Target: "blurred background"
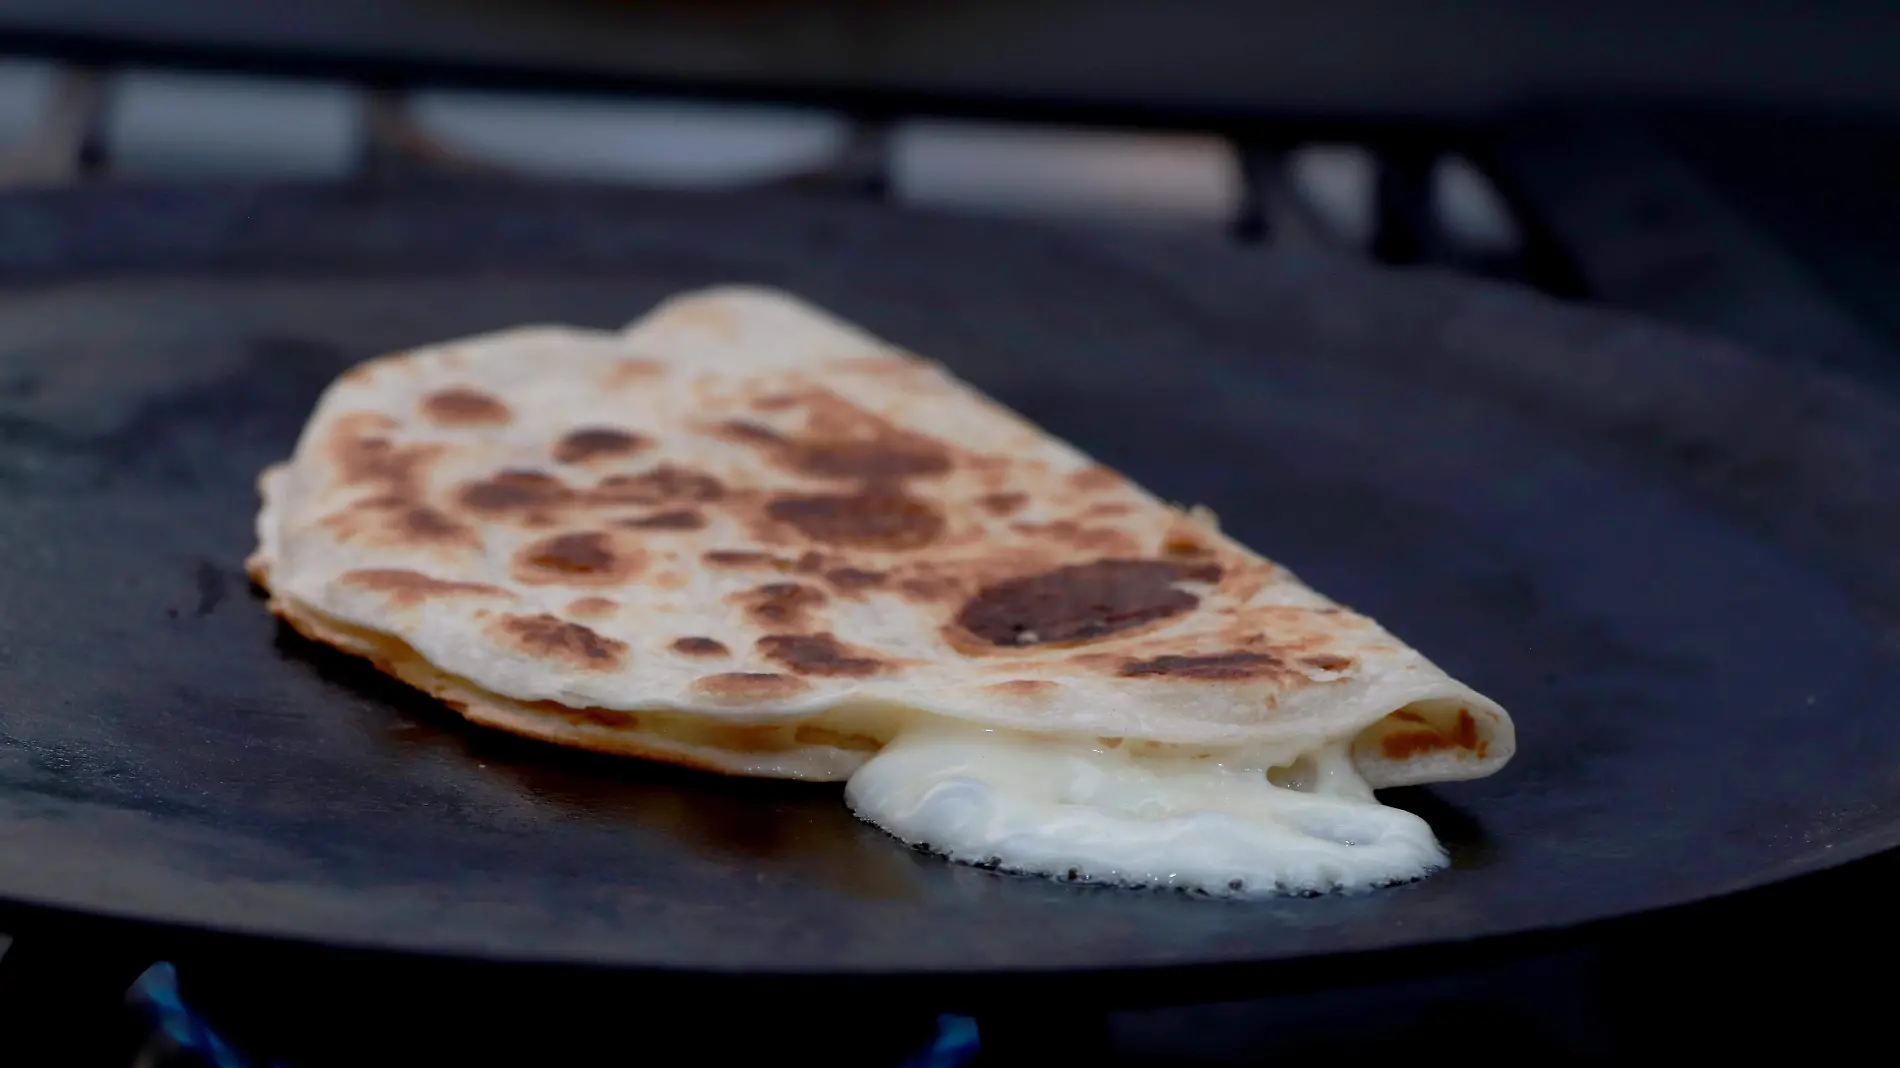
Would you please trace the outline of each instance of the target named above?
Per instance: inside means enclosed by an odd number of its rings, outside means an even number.
[[[1205,0],[697,0],[0,0],[0,192],[102,182],[397,181],[420,173],[584,181],[647,188],[762,189],[928,210],[1018,216],[1052,225],[1163,230],[1179,237],[1464,272],[1628,310],[1739,340],[1767,354],[1900,388],[1900,3],[1841,0]],[[1515,1057],[1561,1064],[1630,1052],[1643,1028],[1611,1013],[1618,982],[1598,948],[1379,989],[1095,1018],[1048,1047],[1117,1064],[1261,1063],[1293,1053],[1374,1060],[1483,1033]],[[155,971],[141,985],[144,1065],[250,1064],[209,1037]]]
[[[1900,183],[1900,5],[1854,0],[1444,0],[1263,0],[1189,3],[1061,0],[325,0],[0,0],[0,182],[12,187],[107,180],[340,179],[428,169],[692,188],[774,186],[923,207],[1037,217],[1067,225],[1162,227],[1225,240],[1332,250],[1394,264],[1428,263],[1527,283],[1561,296],[1605,302],[1881,377],[1900,338],[1900,215],[1889,202]]]

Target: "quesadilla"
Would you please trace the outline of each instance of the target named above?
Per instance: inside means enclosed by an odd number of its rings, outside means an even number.
[[[1243,894],[1363,887],[1416,878],[1444,864],[1445,854],[1422,819],[1377,802],[1374,788],[1488,776],[1509,760],[1516,743],[1509,715],[1372,622],[1312,591],[1288,571],[1222,534],[1211,513],[1173,507],[924,360],[775,290],[729,286],[675,297],[620,333],[533,325],[374,359],[345,373],[323,394],[290,459],[263,472],[251,576],[270,593],[269,609],[306,636],[367,659],[478,723],[555,743],[741,775],[846,782],[845,800],[860,816],[908,843],[966,862],[1065,878]]]

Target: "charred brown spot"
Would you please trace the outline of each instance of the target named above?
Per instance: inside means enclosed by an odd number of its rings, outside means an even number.
[[[1008,516],[1021,509],[1028,501],[1027,495],[1019,492],[999,492],[984,495],[978,499],[979,505],[990,514],[999,517]]]
[[[1133,505],[1123,502],[1110,501],[1093,504],[1086,510],[1086,514],[1093,517],[1116,517],[1130,515],[1136,510]]]
[[[1350,657],[1333,654],[1318,654],[1302,658],[1301,663],[1319,670],[1331,672],[1343,671],[1352,666],[1354,662]]]
[[[340,578],[341,583],[389,595],[388,600],[399,607],[410,607],[433,598],[456,596],[484,596],[513,597],[509,590],[483,583],[443,580],[412,570],[392,569],[361,569],[345,572]]]
[[[473,530],[433,507],[419,505],[406,508],[401,512],[396,525],[403,539],[413,543],[438,544],[458,544],[470,546],[480,546],[480,540]]]
[[[585,626],[565,621],[546,613],[532,616],[505,615],[490,626],[490,632],[508,641],[521,651],[536,656],[560,660],[576,667],[592,670],[613,670],[623,662],[628,646],[623,642],[600,634]]]
[[[1103,466],[1092,466],[1071,474],[1068,478],[1069,484],[1076,489],[1086,492],[1097,492],[1120,487],[1125,481],[1123,476],[1111,469]]]
[[[689,636],[679,638],[671,643],[670,648],[676,653],[687,656],[698,657],[723,657],[729,655],[729,649],[722,643],[709,637]]]
[[[516,554],[512,574],[521,581],[539,584],[549,583],[592,584],[623,582],[639,572],[644,563],[644,555],[636,551],[616,552],[608,535],[596,531],[558,535],[529,544]]]
[[[649,471],[635,475],[617,475],[602,480],[590,496],[597,503],[616,504],[658,505],[679,502],[708,502],[723,499],[726,489],[719,480],[703,473],[669,464],[663,464]]]
[[[924,602],[940,602],[964,596],[965,588],[964,582],[956,576],[940,574],[921,573],[902,578],[898,585],[900,590],[911,599]]]
[[[664,365],[656,360],[644,358],[633,358],[619,361],[602,377],[602,387],[610,391],[615,390],[655,377],[664,371]]]
[[[1016,679],[990,685],[987,689],[1007,696],[1037,696],[1053,692],[1058,688],[1056,683],[1046,680]]]
[[[985,587],[965,603],[955,620],[964,630],[993,645],[1007,647],[1087,641],[1192,611],[1200,602],[1196,596],[1175,587],[1182,581],[1216,581],[1221,571],[1216,565],[1189,565],[1153,560],[1113,559],[1062,568]]]
[[[533,544],[523,556],[529,563],[541,570],[573,574],[594,574],[610,570],[615,566],[616,558],[604,535],[597,533],[578,533],[559,536]]]
[[[734,599],[743,605],[754,620],[764,625],[776,627],[803,627],[808,611],[828,603],[828,597],[821,590],[795,583],[769,583],[734,595]]]
[[[1118,674],[1124,677],[1160,677],[1213,680],[1236,680],[1273,674],[1284,666],[1279,658],[1266,654],[1237,651],[1210,655],[1165,655],[1143,660],[1131,660],[1122,666]]]
[[[721,428],[724,435],[730,439],[746,444],[776,447],[787,443],[786,437],[768,426],[747,420],[732,420],[723,424]]]
[[[882,572],[850,567],[833,568],[823,574],[826,581],[841,590],[852,591],[879,586],[885,582],[886,574]]]
[[[1011,526],[1016,532],[1036,536],[1044,536],[1059,539],[1073,538],[1081,532],[1081,526],[1073,520],[1059,520],[1047,523],[1016,523]]]
[[[1471,751],[1482,757],[1488,747],[1478,739],[1477,723],[1466,708],[1459,708],[1455,725],[1450,733],[1430,729],[1397,731],[1385,735],[1380,741],[1380,748],[1384,756],[1390,759],[1401,760],[1427,753],[1453,748]]]
[[[691,510],[673,510],[635,519],[623,520],[616,524],[629,529],[644,530],[664,530],[687,531],[702,529],[706,524],[706,519],[701,513]]]
[[[425,416],[434,423],[445,426],[477,426],[506,424],[511,419],[511,412],[505,404],[490,395],[472,389],[456,388],[433,392],[422,401],[422,408]]]
[[[493,514],[528,511],[556,506],[573,499],[574,491],[558,478],[544,472],[516,469],[502,471],[488,478],[464,485],[459,495],[460,502],[472,511]]]
[[[785,496],[768,503],[767,514],[773,519],[790,526],[809,539],[826,544],[892,551],[905,551],[923,547],[937,538],[945,524],[941,515],[927,503],[896,490],[872,486],[859,493],[847,495]]]
[[[878,673],[886,667],[884,662],[871,657],[857,655],[828,632],[811,635],[778,634],[763,637],[755,644],[762,654],[798,674],[827,677],[864,677]]]
[[[808,409],[809,419],[803,435],[791,436],[759,423],[742,420],[729,421],[720,429],[730,440],[766,451],[777,464],[813,477],[880,481],[942,474],[951,469],[951,457],[943,445],[923,435],[907,431],[828,392],[816,391],[793,398]]]
[[[1079,549],[1102,553],[1138,551],[1138,546],[1130,536],[1121,531],[1110,529],[1088,528],[1073,520],[1058,520],[1053,522],[1040,524],[1016,523],[1013,528],[1020,533],[1060,541]]]
[[[587,427],[570,432],[559,439],[553,450],[553,458],[561,463],[578,464],[605,457],[617,457],[632,454],[649,444],[645,438],[619,429],[604,427]]]
[[[707,696],[730,701],[750,701],[782,699],[798,695],[809,689],[810,684],[793,676],[776,673],[725,673],[701,678],[694,683],[693,689]]]
[[[569,615],[598,619],[613,614],[620,607],[618,603],[608,598],[600,597],[583,597],[570,602],[565,608]]]
[[[382,435],[395,429],[396,421],[378,413],[361,412],[344,415],[337,419],[328,449],[344,484],[356,486],[381,486],[411,490],[419,477],[420,469],[443,451],[443,446],[419,444],[398,448]]]
[[[776,559],[769,554],[755,551],[727,550],[715,550],[704,553],[700,559],[709,566],[724,568],[750,568],[771,566]]]

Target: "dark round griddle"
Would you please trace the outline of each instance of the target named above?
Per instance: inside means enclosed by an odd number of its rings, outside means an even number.
[[[20,924],[107,915],[149,931],[514,963],[776,976],[957,975],[1292,963],[1546,931],[1712,898],[1867,856],[1900,841],[1900,408],[1891,399],[1684,334],[1471,281],[1159,237],[1104,236],[795,199],[645,195],[531,186],[441,184],[382,188],[102,189],[0,198],[0,894]],[[244,579],[259,468],[286,455],[319,390],[351,362],[406,346],[538,319],[617,327],[675,290],[730,280],[784,286],[925,354],[1169,498],[1211,504],[1232,532],[1388,626],[1515,714],[1522,752],[1494,779],[1389,794],[1429,819],[1454,852],[1454,868],[1422,883],[1363,895],[1234,903],[1010,877],[922,857],[847,815],[837,787],[741,781],[574,754],[472,728],[361,665],[280,632]]]

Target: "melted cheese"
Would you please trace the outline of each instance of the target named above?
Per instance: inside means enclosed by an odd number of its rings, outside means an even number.
[[[1121,884],[1171,887],[1221,895],[1312,892],[1369,887],[1418,878],[1446,864],[1446,856],[1423,819],[1379,804],[1352,764],[1347,739],[1318,745],[1304,753],[1237,751],[1209,756],[1138,756],[1095,739],[1055,739],[934,721],[905,731],[853,775],[847,784],[846,800],[860,816],[910,844],[962,861],[1033,874]]]

